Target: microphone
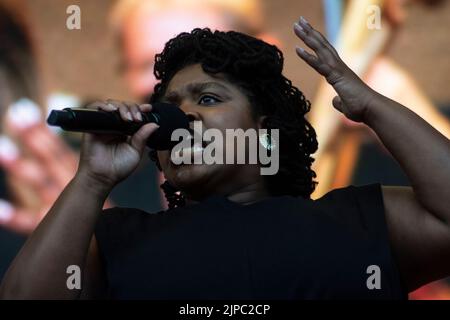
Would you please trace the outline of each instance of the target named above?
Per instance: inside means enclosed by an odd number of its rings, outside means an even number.
[[[97,110],[81,108],[65,108],[61,110],[52,110],[48,116],[47,123],[52,126],[58,126],[67,131],[83,132],[99,134],[119,134],[131,136],[147,123],[155,123],[160,126],[148,139],[146,145],[153,149],[160,150],[169,150],[179,142],[177,141],[171,141],[171,135],[174,130],[181,128],[189,130],[189,118],[177,105],[165,103],[153,103],[151,112],[141,112],[143,121],[139,122],[129,122],[122,119],[120,115],[119,111],[109,112],[102,110]]]

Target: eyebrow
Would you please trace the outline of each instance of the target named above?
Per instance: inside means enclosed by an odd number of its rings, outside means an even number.
[[[218,82],[204,82],[200,83],[191,83],[185,86],[185,90],[191,94],[195,95],[208,89],[212,87],[217,87],[228,92],[230,92],[230,90],[224,85]],[[163,96],[165,97],[162,99],[171,102],[176,102],[180,100],[180,93],[177,91],[172,91]]]

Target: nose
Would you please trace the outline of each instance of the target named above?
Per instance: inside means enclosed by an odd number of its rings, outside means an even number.
[[[195,135],[194,128],[195,121],[202,121],[202,119],[201,114],[197,111],[195,107],[189,106],[189,103],[182,103],[184,104],[180,105],[180,109],[187,115],[189,122],[189,130],[192,135]]]
[[[200,118],[198,114],[196,113],[189,112],[187,113],[186,114],[189,120],[189,122],[198,121],[200,121]]]
[[[201,121],[201,117],[200,113],[195,110],[196,109],[192,107],[187,103],[182,103],[184,104],[180,105],[180,109],[186,114],[189,120],[189,122],[197,121]]]

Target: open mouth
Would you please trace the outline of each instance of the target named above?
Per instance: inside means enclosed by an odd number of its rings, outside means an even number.
[[[194,154],[197,153],[201,153],[203,152],[205,147],[206,147],[206,143],[200,139],[192,135],[191,135],[187,138],[190,142],[190,147],[181,148],[182,156],[185,152]]]
[[[180,144],[174,146],[171,151],[171,158],[173,154],[173,156],[177,158],[184,159],[189,161],[189,163],[194,163],[195,158],[199,157],[203,154],[205,147],[211,142],[204,141],[200,133],[196,132],[192,129],[188,129],[190,134],[182,139],[189,141],[190,145],[182,147]],[[186,145],[186,143],[183,144]]]

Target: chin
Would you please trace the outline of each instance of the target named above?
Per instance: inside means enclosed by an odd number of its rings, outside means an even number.
[[[195,194],[203,193],[207,191],[207,186],[211,180],[216,174],[218,170],[218,165],[196,164],[175,165],[171,164],[168,172],[165,172],[165,176],[172,185],[185,193],[194,195]]]

